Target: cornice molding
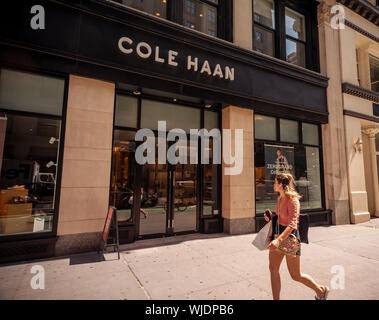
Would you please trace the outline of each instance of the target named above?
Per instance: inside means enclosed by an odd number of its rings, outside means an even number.
[[[379,43],[379,38],[365,30],[354,24],[348,20],[345,19],[345,25],[360,33],[365,36],[373,40],[378,43]]]
[[[372,23],[378,26],[379,26],[379,9],[367,1],[365,0],[336,0],[337,2],[342,4],[351,10],[355,12]]]
[[[367,114],[363,114],[356,112],[348,110],[344,110],[343,113],[344,115],[353,117],[369,121],[377,123],[379,123],[379,117],[366,115]]]
[[[348,94],[355,96],[378,103],[379,101],[379,94],[373,91],[367,90],[351,84],[349,83],[343,83],[342,86],[342,92]]]

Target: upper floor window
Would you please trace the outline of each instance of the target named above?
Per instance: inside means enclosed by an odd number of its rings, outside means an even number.
[[[370,55],[369,57],[370,69],[370,76],[371,90],[377,92],[379,92],[379,59],[375,57]]]
[[[274,4],[273,0],[254,0],[254,49],[259,52],[267,54],[275,57],[275,13]]]
[[[292,2],[286,0],[282,1],[270,0],[253,0],[253,50],[282,59],[294,64],[316,70],[318,70],[318,55],[314,52],[317,47],[317,40],[314,36],[317,32],[313,33],[313,39],[307,39],[312,32],[311,28],[316,26],[316,8],[311,6],[307,7],[295,7]]]
[[[154,15],[163,18],[176,22],[180,24],[212,36],[216,36],[231,41],[232,35],[232,10],[229,9],[232,7],[232,0],[108,0],[120,3]]]
[[[126,5],[140,10],[157,16],[163,18],[167,18],[167,0],[117,0],[115,1]]]
[[[305,58],[305,42],[306,38],[305,33],[305,17],[302,15],[288,8],[285,8],[286,37],[286,61],[305,67],[306,63]]]
[[[195,0],[185,0],[185,10],[183,10],[183,25],[188,25],[187,21],[191,21],[191,28],[206,33],[210,35],[217,35],[217,24],[218,4],[218,0],[209,1]]]

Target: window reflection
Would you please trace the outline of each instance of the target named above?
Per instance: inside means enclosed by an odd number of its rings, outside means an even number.
[[[305,33],[305,17],[302,15],[288,8],[285,8],[286,35],[286,61],[304,67],[306,66],[305,47],[306,36]]]
[[[208,34],[208,35],[215,36],[217,35],[217,7],[218,1],[209,1],[215,4],[215,6],[211,5],[199,0],[184,0],[183,21],[183,25],[188,27]]]
[[[274,2],[270,0],[254,0],[253,6],[254,12],[254,50],[263,53],[273,56],[275,55],[275,36],[274,32],[275,28],[275,19]]]
[[[167,7],[167,1],[165,0],[150,0],[146,1],[142,0],[113,0],[115,1],[140,10],[154,15],[162,18],[166,18]]]
[[[264,25],[273,29],[275,29],[275,19],[274,2],[271,0],[254,0],[254,21]]]
[[[7,114],[5,117],[0,118],[0,148],[2,157],[0,168],[1,172],[0,187],[0,235],[46,231],[51,231],[55,205],[56,182],[58,161],[58,150],[61,124],[60,120],[48,119],[40,119],[36,117]]]
[[[302,43],[297,42],[287,39],[286,40],[286,61],[303,67],[305,66],[305,45]]]
[[[305,17],[302,15],[288,8],[285,9],[286,23],[286,35],[293,37],[293,38],[305,41]]]
[[[301,202],[301,208],[305,209],[322,208],[322,196],[320,162],[320,149],[318,137],[319,126],[302,122],[303,136],[303,141],[299,140],[298,131],[298,122],[284,119],[279,119],[281,141],[291,142],[289,143],[282,143],[277,141],[276,134],[275,118],[255,115],[255,166],[256,188],[256,211],[261,214],[268,208],[275,210],[278,193],[274,192],[273,186],[275,175],[281,172],[287,172],[292,174],[295,179],[295,187],[302,197]],[[305,146],[301,143],[313,144],[315,146]],[[259,141],[264,138],[266,141]],[[315,138],[310,136],[315,134]],[[294,144],[290,144],[293,140]]]

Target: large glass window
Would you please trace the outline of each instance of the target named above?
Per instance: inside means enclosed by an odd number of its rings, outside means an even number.
[[[143,128],[149,128],[154,130],[158,130],[158,120],[166,121],[167,130],[178,128],[182,129],[189,133],[190,129],[198,129],[200,126],[200,109],[199,109],[162,102],[144,99],[142,99],[141,126]]]
[[[255,118],[255,137],[256,139],[269,140],[276,140],[277,136],[276,127],[276,118],[272,117],[264,116],[260,115],[256,115]]]
[[[290,173],[294,176],[297,191],[301,194],[301,209],[311,209],[322,208],[321,167],[320,168],[321,148],[318,137],[319,126],[316,125],[283,119],[270,118],[276,121],[279,125],[266,126],[266,134],[264,137],[268,136],[267,131],[270,131],[272,139],[262,139],[261,132],[264,129],[255,129],[255,165],[256,187],[256,209],[257,213],[262,213],[268,208],[275,210],[277,198],[278,194],[273,189],[274,180],[277,173],[286,172]],[[281,140],[277,140],[275,131],[278,126]],[[300,124],[302,133],[302,141],[298,134]],[[255,124],[260,117],[264,117],[260,115],[255,115]]]
[[[284,119],[280,119],[280,141],[298,143],[299,141],[299,137],[298,132],[299,134],[298,127],[298,122],[296,121],[288,120]]]
[[[1,173],[0,186],[0,236],[15,234],[20,234],[52,231],[55,207],[57,175],[59,166],[58,159],[60,143],[61,123],[64,89],[64,80],[52,77],[6,69],[0,69],[0,168]]]
[[[129,96],[123,95],[117,95],[116,101],[115,120],[115,126],[120,126],[124,127],[137,128],[138,103],[138,99]]]
[[[369,57],[370,67],[370,74],[371,86],[371,90],[378,92],[379,92],[379,59],[375,57],[370,55]]]

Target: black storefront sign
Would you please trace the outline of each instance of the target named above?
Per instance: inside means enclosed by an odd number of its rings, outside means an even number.
[[[184,94],[186,86],[196,88],[198,97],[205,99],[217,99],[223,103],[250,107],[256,109],[267,110],[267,103],[274,106],[272,112],[280,108],[293,108],[299,110],[316,112],[320,121],[327,122],[326,94],[327,78],[310,71],[300,69],[285,63],[274,63],[266,58],[223,41],[197,34],[173,23],[145,17],[106,1],[93,0],[83,1],[41,1],[37,3],[45,9],[45,30],[35,30],[31,28],[30,23],[33,16],[30,11],[34,1],[21,0],[7,4],[7,14],[1,19],[0,26],[0,62],[16,64],[30,63],[37,69],[51,68],[55,71],[84,75],[117,82],[128,80],[133,84],[142,86],[147,83],[159,82],[179,84],[176,88]],[[39,58],[42,52],[45,58]]]

